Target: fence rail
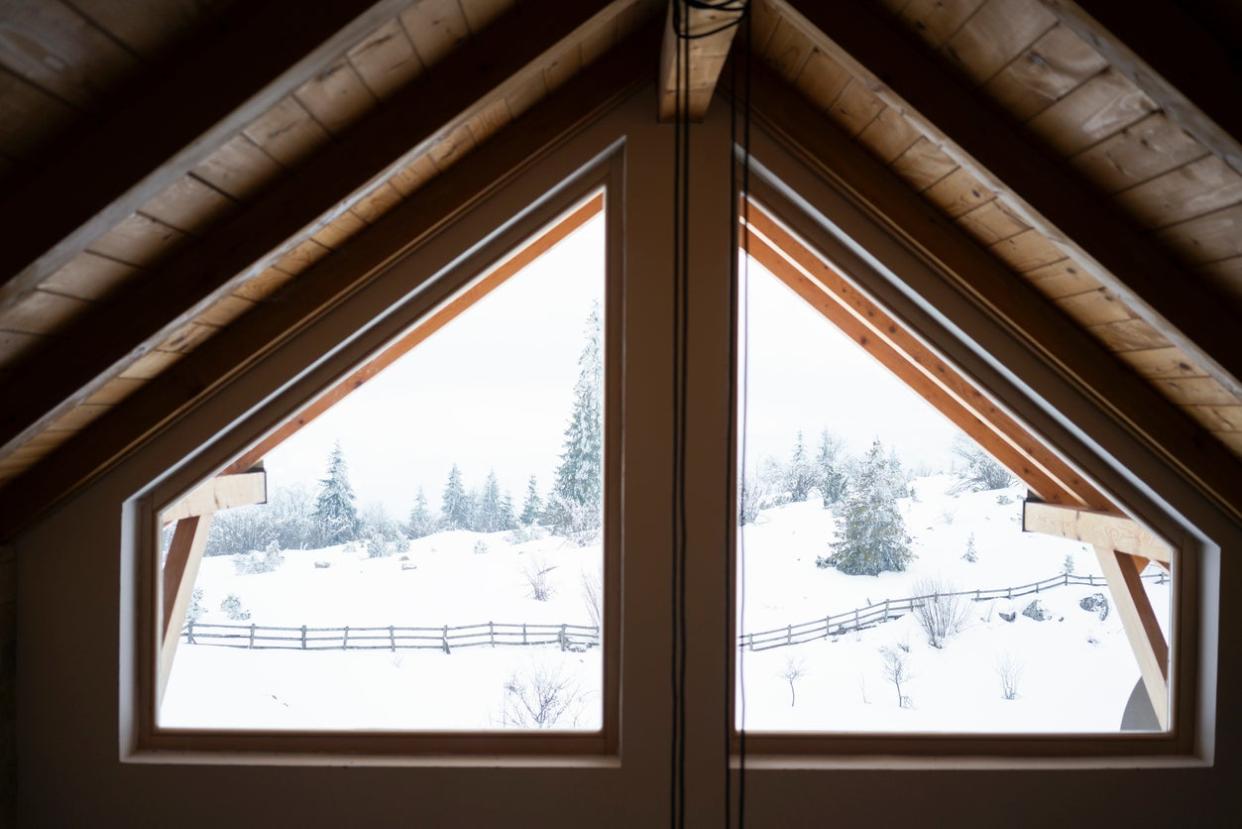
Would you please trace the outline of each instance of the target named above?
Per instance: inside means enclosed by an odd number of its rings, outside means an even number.
[[[455,626],[417,627],[392,625],[355,627],[277,626],[250,624],[213,624],[188,622],[181,632],[186,643],[258,650],[400,650],[431,649],[450,654],[454,649],[484,646],[533,646],[556,645],[567,651],[579,651],[600,645],[599,627],[573,624],[484,623]],[[1104,577],[1063,574],[1020,586],[971,590],[886,600],[854,609],[772,629],[740,634],[738,647],[758,651],[804,643],[867,628],[899,618],[928,600],[944,596],[967,598],[974,602],[1017,598],[1067,586],[1107,586]],[[1162,571],[1141,577],[1164,585],[1170,578],[1167,573]]]
[[[188,622],[181,632],[186,643],[258,650],[388,650],[436,649],[448,654],[459,648],[486,646],[524,646],[557,645],[563,650],[583,650],[599,645],[599,629],[594,626],[572,624],[484,623],[457,626],[445,625],[434,627],[388,626],[298,627],[249,624],[213,624]]]
[[[1108,586],[1104,576],[1061,574],[1043,580],[1019,586],[961,591],[888,600],[803,622],[767,630],[740,634],[738,646],[753,651],[759,651],[809,642],[848,632],[865,629],[898,618],[910,612],[927,600],[942,597],[959,597],[977,601],[1017,598],[1067,586]],[[1168,573],[1161,571],[1141,577],[1164,585],[1169,579]]]

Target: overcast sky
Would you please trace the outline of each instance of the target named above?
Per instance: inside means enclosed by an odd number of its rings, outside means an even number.
[[[570,411],[586,320],[594,301],[603,301],[604,223],[598,216],[268,455],[266,465],[273,487],[299,482],[313,488],[337,439],[342,444],[360,505],[379,501],[396,517],[405,517],[420,485],[434,510],[451,464],[459,464],[468,487],[478,486],[492,468],[520,507],[528,476],[535,474],[544,492],[552,480]],[[875,436],[894,446],[908,463],[945,464],[955,428],[757,263],[750,262],[748,456],[751,466],[765,455],[787,456],[798,428],[804,430],[811,451],[824,427],[843,438],[852,452],[864,449]]]

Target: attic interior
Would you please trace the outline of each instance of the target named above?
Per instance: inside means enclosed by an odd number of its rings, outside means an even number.
[[[343,0],[321,4],[200,0],[23,0],[0,9],[0,206],[8,231],[0,256],[0,800],[4,825],[391,825],[823,825],[925,820],[973,826],[1003,811],[1016,824],[1230,825],[1238,820],[1242,735],[1228,700],[1241,694],[1238,550],[1242,536],[1242,117],[1237,106],[1242,15],[1231,2],[1079,0],[750,0]],[[606,221],[601,522],[600,727],[587,733],[162,729],[156,714],[190,611],[211,523],[270,496],[267,454],[603,210]],[[1005,467],[1022,486],[1020,531],[1086,544],[1116,615],[1117,641],[1136,664],[1133,691],[1156,723],[1149,733],[749,733],[736,729],[738,515],[745,497],[738,417],[738,246]],[[1142,578],[1169,581],[1171,625],[1161,629]],[[161,510],[173,527],[166,561],[154,550]]]

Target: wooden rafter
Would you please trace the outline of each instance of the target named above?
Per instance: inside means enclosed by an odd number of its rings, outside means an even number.
[[[610,20],[610,0],[545,0],[538,15],[516,9],[397,93],[383,107],[302,165],[295,176],[287,176],[204,239],[124,288],[116,297],[70,326],[36,360],[17,365],[7,380],[24,391],[0,411],[0,457],[8,454],[95,391],[108,377],[151,343],[160,342],[232,291],[255,264],[301,231],[348,200],[366,183],[378,179],[432,145],[457,123],[473,114],[491,94],[509,89],[529,72],[539,72],[557,47],[580,31],[591,31]]]
[[[1238,171],[1242,173],[1242,107],[1238,107],[1238,90],[1242,88],[1242,72],[1237,61],[1175,3],[1164,0],[1144,0],[1141,6],[1122,0],[1040,0],[1062,23],[1092,45],[1111,65],[1155,101],[1167,117]]]
[[[1161,728],[1169,728],[1169,648],[1141,579],[1141,574],[1150,561],[1159,561],[1167,570],[1173,556],[1172,546],[1130,518],[1055,505],[1026,501],[1023,512],[1023,531],[1075,540],[1091,545],[1103,572],[1115,607],[1139,667],[1143,683]]]
[[[455,165],[420,188],[420,198],[407,200],[353,238],[347,246],[308,269],[283,291],[279,301],[266,305],[262,314],[248,314],[230,325],[227,336],[207,341],[39,463],[0,488],[0,496],[8,508],[0,512],[0,538],[8,538],[60,500],[85,485],[150,436],[185,413],[284,340],[288,332],[304,326],[365,283],[406,252],[416,248],[449,223],[509,183],[524,170],[555,151],[565,137],[595,119],[642,84],[659,32],[645,27],[629,36],[632,47],[617,47],[515,121],[512,128],[474,150],[469,164]]]
[[[1205,437],[1202,428],[1111,354],[1101,343],[1067,319],[1065,314],[1028,282],[1018,277],[856,143],[837,126],[769,70],[756,65],[752,82],[754,118],[771,134],[866,211],[877,217],[924,257],[971,302],[987,309],[988,314],[1112,417],[1143,438],[1144,444],[1183,474],[1232,516],[1242,517],[1242,464]]]
[[[208,514],[235,507],[266,503],[267,493],[266,474],[261,464],[245,465],[240,472],[225,473],[208,480],[163,510],[160,516],[161,523],[165,525],[184,518]]]
[[[1237,397],[1242,398],[1242,357],[1229,304],[1217,300],[1201,279],[1183,269],[1157,242],[1136,230],[1084,180],[1073,172],[1018,124],[998,115],[996,108],[923,48],[909,32],[883,17],[871,3],[860,0],[846,4],[800,4],[796,11],[787,0],[769,0],[820,49],[846,68],[884,102],[910,118],[927,137],[967,171],[996,192],[1025,222],[1083,265],[1091,275]]]
[[[180,519],[176,524],[164,565],[162,579],[162,606],[157,695],[161,697],[166,686],[208,537],[212,518],[212,513]]]
[[[604,193],[599,193],[524,245],[480,279],[355,370],[322,393],[226,467],[222,474],[228,476],[259,463],[264,456],[380,373],[401,357],[488,295],[593,217],[600,214],[604,207]]]
[[[325,64],[407,5],[410,0],[348,0],[309,4],[295,0],[254,4],[244,19],[234,21],[211,40],[185,49],[174,66],[162,66],[151,86],[126,99],[56,158],[47,159],[43,169],[6,191],[0,202],[0,225],[6,228],[6,244],[0,247],[0,310],[10,307],[94,241],[194,167],[260,115],[317,74]]]
[[[694,8],[683,0],[671,0],[661,49],[658,94],[659,117],[664,121],[673,120],[683,100],[688,101],[687,112],[690,120],[701,120],[707,111],[722,69],[731,48],[743,11],[740,3],[723,9]],[[682,41],[674,21],[677,8],[680,12],[678,24],[687,41],[688,65],[683,67],[680,87],[675,53]]]
[[[756,206],[752,204],[748,231],[751,255],[954,424],[1012,472],[1045,501],[1115,511],[1116,507],[1092,485],[1084,480],[1020,424],[994,404],[975,385],[906,330],[903,325],[861,293],[830,266]]]
[[[1128,517],[1052,504],[1029,501],[1024,504],[1023,517],[1023,531],[1047,534],[1071,539],[1169,565],[1172,561],[1173,549],[1167,542]]]

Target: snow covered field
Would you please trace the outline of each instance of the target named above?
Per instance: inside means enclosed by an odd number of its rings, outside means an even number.
[[[914,616],[801,645],[743,654],[746,726],[753,730],[1114,732],[1139,674],[1115,611],[1102,620],[1078,602],[1104,587],[1061,587],[1014,601],[965,602],[965,625],[940,649],[930,647]],[[601,651],[563,652],[557,647],[480,647],[453,651],[255,651],[181,644],[159,718],[164,727],[381,729],[484,729],[512,727],[519,698],[507,686],[555,688],[564,707],[548,726],[596,730],[601,722]],[[205,558],[197,584],[203,591],[201,623],[229,622],[220,602],[233,594],[256,625],[452,625],[482,622],[591,623],[583,582],[599,573],[600,550],[546,537],[524,541],[509,534],[453,531],[414,540],[406,553],[371,559],[360,546],[284,552],[284,562],[271,573],[237,574],[231,555]],[[1069,554],[1077,575],[1100,574],[1089,547],[1020,532],[1021,488],[949,496],[950,476],[917,478],[914,497],[899,501],[916,557],[906,572],[854,577],[814,565],[834,536],[832,513],[816,499],[767,509],[743,531],[746,580],[743,631],[760,631],[913,594],[918,580],[935,577],[959,590],[1017,586],[1060,574]],[[886,673],[881,648],[902,654],[909,677],[902,682],[903,707]],[[1146,585],[1162,624],[1166,624],[1170,587],[1149,581]],[[551,594],[545,602],[533,599],[529,573],[544,571]],[[1016,698],[1004,699],[999,667],[1006,662],[1016,675]],[[1036,597],[1051,617],[1039,622],[1021,614]],[[961,558],[973,533],[977,562]]]

